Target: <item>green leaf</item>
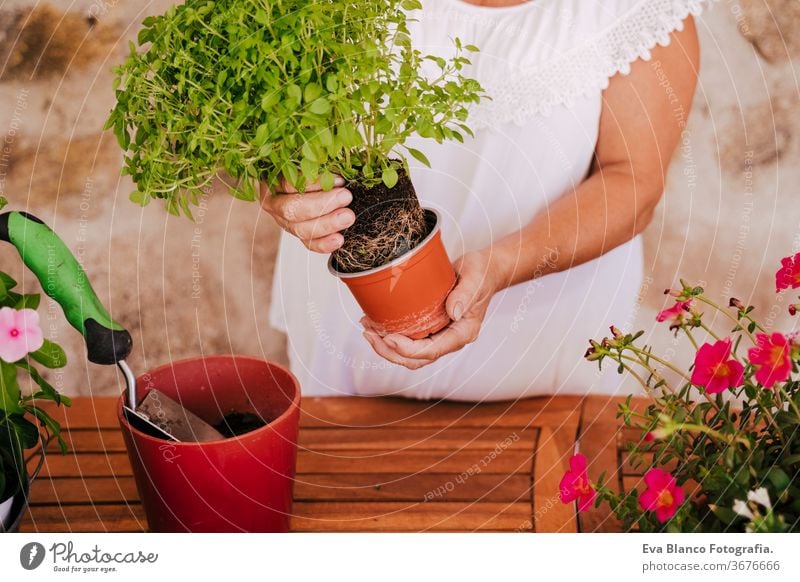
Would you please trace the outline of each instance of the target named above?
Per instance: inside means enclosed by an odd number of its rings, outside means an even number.
[[[29,354],[32,359],[44,366],[52,369],[65,367],[67,363],[67,357],[63,349],[57,344],[49,340],[45,339],[41,348]]]
[[[306,85],[303,92],[303,98],[306,103],[311,103],[321,96],[323,90],[317,83],[311,83]]]
[[[14,414],[22,410],[20,405],[21,395],[17,377],[17,370],[14,364],[0,360],[0,410],[5,411],[6,414]]]
[[[309,109],[312,113],[322,115],[326,114],[330,111],[331,107],[329,102],[325,97],[320,97],[311,103]]]
[[[31,377],[37,385],[41,388],[42,396],[59,404],[61,403],[61,396],[38,372],[33,366],[24,361],[20,361],[16,365],[20,368],[25,370]]]
[[[408,147],[407,150],[413,157],[428,167],[431,167],[430,161],[428,159],[420,150],[413,148]]]
[[[271,112],[273,108],[280,102],[281,96],[280,91],[270,91],[265,93],[261,101],[261,109],[267,112]]]
[[[39,307],[41,298],[39,294],[23,294],[17,301],[13,307],[18,310],[27,309],[31,309],[35,310]]]
[[[290,84],[286,89],[288,97],[298,103],[302,100],[302,91],[298,85],[294,84]]]
[[[149,203],[149,196],[142,192],[137,190],[131,193],[129,197],[130,201],[133,203],[143,207]]]
[[[391,189],[397,184],[398,178],[398,173],[392,166],[388,166],[383,169],[382,174],[382,180],[386,187]]]
[[[260,147],[266,143],[268,136],[268,131],[269,129],[267,124],[262,124],[257,127],[255,134],[254,143],[255,146]]]
[[[37,426],[25,418],[21,416],[14,418],[12,425],[24,449],[30,449],[37,446],[40,440],[40,434]]]
[[[322,173],[320,177],[320,184],[323,191],[328,191],[333,189],[334,185],[335,177],[333,173],[326,169]]]
[[[25,410],[36,417],[57,440],[62,454],[66,453],[68,449],[67,443],[64,440],[61,435],[61,428],[60,424],[42,409],[33,404],[25,406]]]
[[[777,467],[773,467],[767,474],[767,477],[777,490],[783,490],[787,488],[790,484],[792,480],[783,470]]]

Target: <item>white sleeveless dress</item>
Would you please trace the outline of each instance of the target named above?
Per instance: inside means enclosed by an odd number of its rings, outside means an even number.
[[[459,0],[422,0],[424,8],[413,12],[412,43],[423,52],[450,56],[453,36],[480,48],[466,74],[479,80],[492,99],[472,108],[468,122],[476,134],[462,143],[439,144],[418,138],[410,144],[426,153],[432,168],[412,162],[411,176],[422,205],[438,209],[443,216],[442,237],[451,260],[522,228],[560,196],[569,193],[587,177],[597,142],[602,93],[612,75],[628,72],[634,60],[648,57],[655,44],[666,44],[688,15],[700,13],[703,0],[535,0],[507,8],[478,7]],[[642,246],[639,237],[588,263],[503,290],[492,299],[478,340],[462,349],[414,372],[380,358],[362,336],[361,310],[344,285],[326,271],[327,256],[310,252],[296,239],[284,233],[281,238],[270,312],[271,325],[287,333],[290,367],[300,380],[304,395],[396,395],[414,398],[483,401],[556,394],[614,393],[620,385],[612,366],[602,373],[582,357],[590,339],[604,336],[611,322],[622,328],[631,327],[643,272]]]

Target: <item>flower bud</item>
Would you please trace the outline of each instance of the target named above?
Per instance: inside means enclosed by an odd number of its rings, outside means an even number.
[[[745,305],[739,300],[737,298],[731,297],[729,301],[729,307],[734,307],[740,310],[744,310],[745,309]]]
[[[611,324],[610,329],[610,330],[615,339],[619,339],[623,337],[622,333],[616,326],[612,325]]]

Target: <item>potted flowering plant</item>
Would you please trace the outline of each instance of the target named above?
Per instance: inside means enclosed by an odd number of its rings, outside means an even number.
[[[38,401],[51,401],[69,406],[70,400],[52,387],[37,370],[36,364],[49,368],[60,368],[66,365],[66,355],[58,345],[44,338],[37,311],[40,300],[39,294],[26,294],[15,292],[16,281],[0,270],[0,531],[14,530],[25,508],[29,482],[37,472],[29,473],[26,465],[25,452],[43,444],[41,460],[44,454],[44,446],[53,436],[57,439],[62,452],[66,452],[66,444],[60,434],[60,425],[45,411],[37,406]],[[27,394],[20,388],[21,373],[33,383],[36,389]],[[0,197],[0,210],[6,203],[5,199]]]
[[[657,321],[668,322],[677,335],[685,335],[697,351],[689,372],[652,353],[652,349],[637,342],[643,333],[624,334],[612,326],[612,336],[591,343],[585,357],[600,364],[612,361],[620,373],[626,372],[639,381],[651,399],[644,411],[632,405],[631,397],[619,406],[618,414],[625,426],[638,428],[642,438],[628,446],[633,465],[645,469],[642,487],[619,494],[609,486],[603,474],[595,484],[589,481],[586,470],[589,459],[579,454],[570,458],[570,469],[561,481],[560,493],[563,503],[576,502],[579,512],[606,502],[625,528],[643,531],[723,531],[782,532],[800,529],[800,402],[800,381],[794,378],[800,364],[800,343],[795,335],[766,331],[752,315],[754,308],[732,298],[727,309],[710,300],[702,288],[682,283],[680,291],[667,290],[675,299],[674,305],[658,314]],[[800,287],[800,254],[785,258],[776,275],[777,292]],[[720,337],[703,320],[706,310],[719,312],[732,323],[730,332]],[[679,379],[677,383],[666,376],[665,369]],[[793,303],[788,309],[793,316],[798,308]],[[708,340],[702,343],[698,337],[702,332]]]
[[[438,213],[422,209],[408,175],[407,154],[428,165],[425,154],[405,144],[412,134],[438,141],[464,139],[468,105],[479,101],[483,93],[477,81],[462,76],[462,69],[469,62],[463,53],[478,50],[456,39],[451,59],[422,54],[411,46],[407,13],[421,7],[419,0],[331,0],[320,2],[217,0],[189,0],[160,16],[147,18],[138,39],[141,51],[132,45],[129,58],[116,71],[117,102],[107,122],[126,153],[124,170],[138,186],[130,198],[143,206],[155,198],[163,199],[169,213],[189,215],[203,189],[220,177],[234,197],[256,201],[260,182],[274,192],[282,179],[301,192],[312,182],[329,191],[340,174],[353,194],[351,206],[357,220],[344,231],[344,244],[331,255],[329,270],[345,281],[379,332],[397,332],[421,338],[448,324],[443,303],[456,278],[440,240]]]

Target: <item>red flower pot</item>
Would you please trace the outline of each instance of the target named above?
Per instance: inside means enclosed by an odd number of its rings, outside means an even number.
[[[152,531],[163,532],[288,532],[295,470],[299,416],[300,389],[296,378],[282,366],[253,357],[241,356],[213,356],[183,360],[160,367],[137,379],[142,399],[150,389],[157,388],[206,421],[215,424],[231,412],[254,413],[266,420],[273,419],[265,426],[237,437],[202,443],[178,443],[152,437],[130,426],[123,413],[124,393],[117,404],[118,416],[140,496]]]
[[[445,301],[455,284],[455,273],[441,239],[440,216],[436,210],[425,209],[426,216],[434,225],[427,237],[412,250],[383,266],[356,273],[342,273],[336,269],[332,256],[327,266],[332,274],[344,281],[379,334],[399,333],[414,339],[424,338],[440,330],[451,322],[445,310]]]

